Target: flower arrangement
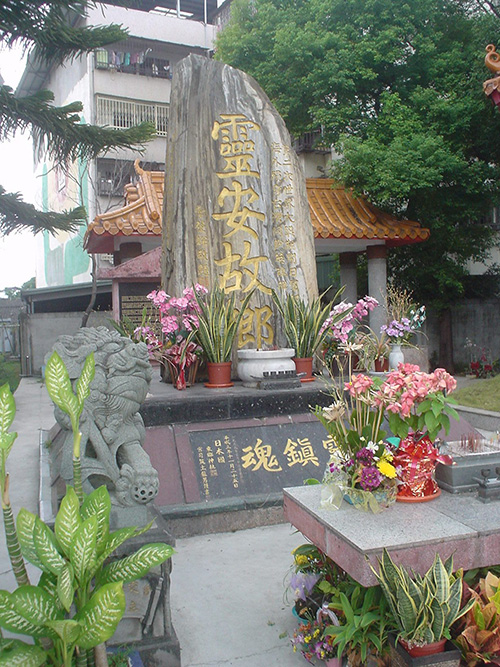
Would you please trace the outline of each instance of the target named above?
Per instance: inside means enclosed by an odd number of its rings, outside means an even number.
[[[436,462],[451,463],[451,458],[440,454],[433,443],[440,429],[449,430],[451,417],[459,419],[452,405],[455,401],[447,395],[456,387],[456,380],[443,369],[437,369],[432,373],[425,373],[413,364],[400,364],[397,370],[390,372],[384,381],[361,374],[355,375],[344,386],[345,393],[334,387],[333,392],[334,402],[326,408],[316,406],[314,412],[331,437],[333,446],[332,455],[323,479],[322,506],[338,508],[346,493],[358,508],[377,512],[393,502],[396,495],[421,497],[435,494],[437,487],[433,476]],[[389,427],[396,438],[385,441],[386,433],[382,430],[383,416],[387,416]]]
[[[351,380],[344,385],[347,395],[335,387],[333,391],[335,401],[325,409],[317,405],[314,412],[332,438],[333,450],[323,480],[322,506],[339,507],[343,496],[347,494],[356,508],[379,512],[395,500],[397,472],[393,464],[393,448],[384,440],[386,433],[382,429],[385,403],[380,389],[381,383],[378,378],[372,378],[361,374],[352,376]]]
[[[300,650],[305,659],[311,663],[314,658],[324,661],[337,656],[337,649],[334,645],[334,636],[324,634],[327,624],[321,617],[304,623],[295,629],[291,640],[294,652]],[[330,626],[334,624],[330,617],[328,624]],[[339,625],[338,619],[335,625]]]

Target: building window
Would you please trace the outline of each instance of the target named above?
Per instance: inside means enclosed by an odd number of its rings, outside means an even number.
[[[101,96],[97,96],[97,125],[106,126],[116,129],[126,129],[145,121],[153,123],[155,127],[158,136],[167,136],[169,105],[165,104],[135,101]]]

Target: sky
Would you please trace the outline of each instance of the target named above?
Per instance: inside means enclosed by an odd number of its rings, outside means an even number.
[[[35,185],[33,175],[32,145],[29,135],[18,135],[9,142],[0,142],[0,183],[7,192],[21,192],[26,202],[35,203]],[[35,251],[36,243],[34,235],[27,231],[11,234],[6,237],[0,237],[0,292],[7,287],[19,287],[35,275]],[[24,69],[22,55],[19,50],[4,50],[0,45],[0,71],[5,83],[15,89]]]

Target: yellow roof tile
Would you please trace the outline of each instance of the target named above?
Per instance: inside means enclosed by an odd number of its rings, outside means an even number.
[[[334,183],[331,179],[305,179],[311,219],[315,238],[362,239],[384,240],[388,246],[424,241],[429,237],[429,230],[420,226],[417,222],[397,219],[391,215],[376,208],[362,197],[355,197],[352,192],[342,187],[333,187]],[[108,252],[113,249],[112,237],[119,235],[130,236],[160,236],[164,188],[164,172],[149,172],[140,168],[138,160],[135,164],[138,180],[136,185],[129,184],[125,188],[126,204],[123,208],[97,216],[85,234],[84,246],[90,252]]]

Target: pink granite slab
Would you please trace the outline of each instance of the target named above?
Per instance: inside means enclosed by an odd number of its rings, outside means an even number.
[[[425,503],[397,503],[390,508],[377,515],[358,510],[346,503],[338,510],[320,509],[320,486],[305,486],[284,489],[284,510],[286,519],[360,583],[366,586],[377,582],[369,564],[376,566],[384,547],[388,549],[395,561],[423,574],[430,566],[437,552],[444,559],[453,554],[455,568],[468,569],[498,564],[500,560],[500,502],[484,505],[474,495],[458,496],[443,492],[441,497]],[[479,518],[475,526],[474,516]]]

